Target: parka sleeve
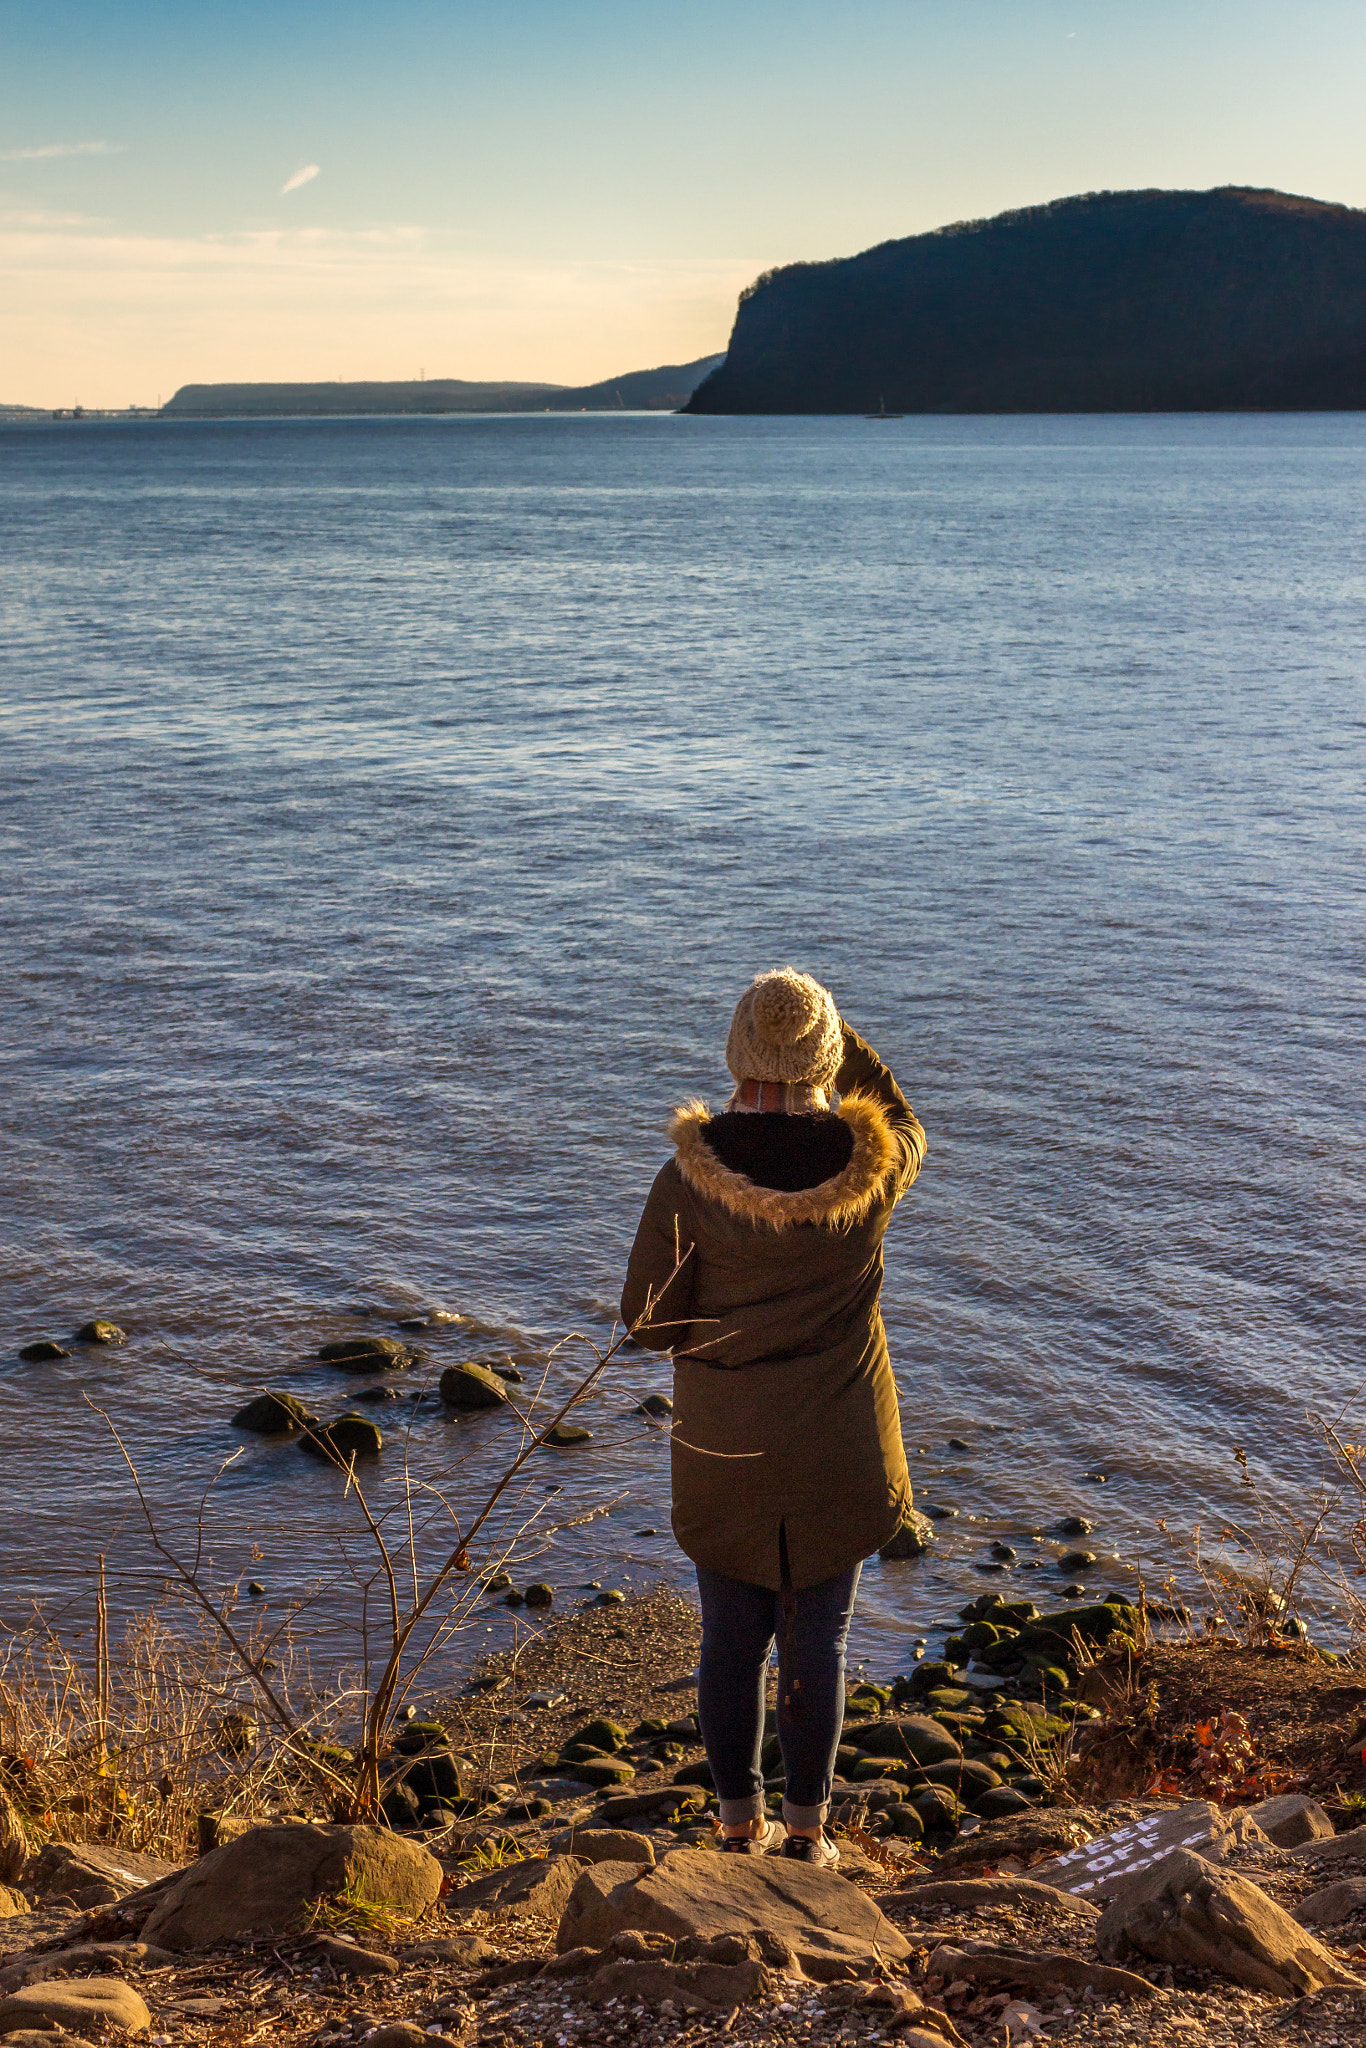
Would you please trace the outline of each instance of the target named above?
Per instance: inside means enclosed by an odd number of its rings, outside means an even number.
[[[641,1219],[630,1256],[621,1302],[622,1317],[640,1344],[654,1350],[667,1351],[685,1338],[691,1319],[695,1252],[684,1226],[683,1184],[671,1161],[655,1179]]]
[[[842,1021],[844,1057],[834,1085],[838,1095],[858,1094],[874,1096],[884,1105],[902,1157],[902,1165],[897,1177],[897,1193],[903,1193],[916,1178],[927,1149],[925,1132],[890,1071],[871,1048],[848,1023]]]

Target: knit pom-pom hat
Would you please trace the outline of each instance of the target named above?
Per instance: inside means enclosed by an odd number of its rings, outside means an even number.
[[[748,1080],[806,1083],[829,1090],[843,1060],[843,1035],[835,1002],[829,991],[811,977],[790,967],[760,974],[740,999],[731,1022],[726,1051],[727,1066],[738,1083]]]

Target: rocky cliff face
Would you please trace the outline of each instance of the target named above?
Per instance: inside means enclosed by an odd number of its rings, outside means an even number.
[[[1355,409],[1366,406],[1366,212],[1272,192],[1224,188],[1203,193],[1150,191],[1084,196],[881,245],[850,259],[786,267],[759,279],[741,301],[727,357],[693,395],[690,412],[869,412],[990,412]]]

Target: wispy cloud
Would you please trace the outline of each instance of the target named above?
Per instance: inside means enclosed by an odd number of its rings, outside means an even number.
[[[112,145],[102,140],[70,143],[57,143],[0,150],[0,161],[14,162],[84,156],[106,155],[121,152],[123,145]]]
[[[312,181],[320,174],[320,166],[316,164],[309,164],[302,167],[289,177],[281,189],[281,196],[289,193]]]

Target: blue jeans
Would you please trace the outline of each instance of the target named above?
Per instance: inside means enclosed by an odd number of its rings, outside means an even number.
[[[848,1632],[861,1566],[857,1565],[837,1577],[789,1595],[793,1611],[785,1615],[782,1594],[697,1567],[703,1630],[698,1692],[700,1725],[719,1800],[722,1825],[739,1825],[762,1814],[764,1799],[760,1758],[764,1733],[766,1673],[776,1637],[779,1654],[777,1732],[786,1773],[783,1816],[790,1828],[813,1829],[825,1819],[843,1720],[845,1659]]]

